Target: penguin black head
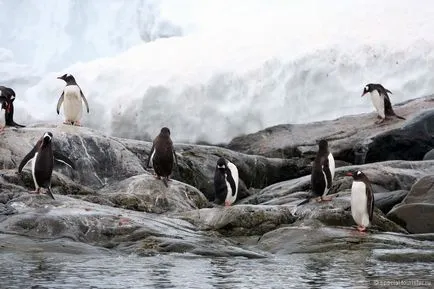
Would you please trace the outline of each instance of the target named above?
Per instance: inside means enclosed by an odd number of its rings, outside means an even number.
[[[318,144],[319,146],[319,150],[328,150],[328,142],[325,140],[320,140]]]
[[[366,175],[363,172],[359,171],[355,171],[353,172],[349,172],[345,175],[350,176],[352,176],[355,181],[363,181],[367,179]]]
[[[63,80],[68,84],[76,84],[76,81],[74,77],[70,74],[65,74],[59,77],[56,78]]]
[[[374,89],[374,85],[372,84],[367,84],[364,88],[364,89],[361,96],[363,97],[366,93],[369,93],[373,91]]]
[[[217,164],[217,169],[224,169],[222,170],[226,169],[226,165],[227,166],[225,158],[222,157],[218,159]]]
[[[43,137],[43,141],[44,145],[51,143],[53,136],[51,132],[48,132],[44,133]]]
[[[166,127],[163,127],[160,132],[160,135],[165,136],[170,136],[170,129]]]
[[[12,104],[16,97],[15,91],[12,89],[8,87],[1,86],[0,89],[0,101],[2,101],[1,109],[3,109],[8,113],[10,113],[12,109],[13,105],[14,104]]]

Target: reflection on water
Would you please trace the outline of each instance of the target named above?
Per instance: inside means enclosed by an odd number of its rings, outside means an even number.
[[[177,254],[142,257],[131,255],[108,254],[104,255],[81,255],[40,252],[35,253],[5,252],[0,253],[0,288],[32,288],[36,289],[61,288],[196,288],[204,289],[209,288],[221,289],[248,288],[371,288],[375,280],[428,279],[434,268],[432,263],[395,263],[375,260],[371,251],[345,251],[310,254],[295,254],[261,259],[231,258],[205,258],[184,254]]]

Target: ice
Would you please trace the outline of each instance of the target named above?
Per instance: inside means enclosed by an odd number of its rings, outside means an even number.
[[[313,1],[257,0],[241,1],[217,0],[213,1],[173,0],[151,1],[69,1],[38,9],[39,20],[31,17],[23,22],[12,21],[15,31],[24,34],[26,47],[17,48],[20,42],[11,31],[7,33],[8,44],[0,44],[0,74],[6,83],[13,83],[17,89],[16,120],[20,122],[61,122],[63,118],[55,113],[55,106],[65,83],[55,78],[65,73],[72,73],[88,98],[91,113],[84,116],[83,125],[102,130],[111,135],[143,139],[156,135],[162,126],[170,127],[175,142],[207,141],[213,143],[226,142],[237,135],[251,132],[282,123],[300,123],[331,119],[345,115],[373,111],[369,98],[360,98],[364,86],[369,82],[380,83],[393,92],[391,99],[394,103],[432,93],[434,84],[434,17],[434,5],[424,1]],[[1,18],[18,5],[22,10],[17,17],[24,17],[26,9],[36,9],[38,1],[11,1],[0,2],[0,8],[6,6],[6,11],[0,12],[0,33],[12,27]],[[76,30],[70,17],[76,9],[83,19],[76,21]],[[56,12],[68,15],[69,19],[64,26]],[[8,63],[11,68],[4,70],[3,63]]]

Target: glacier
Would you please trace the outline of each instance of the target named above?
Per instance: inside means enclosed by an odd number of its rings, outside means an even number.
[[[63,119],[54,112],[64,84],[55,78],[65,73],[73,74],[87,97],[91,113],[84,115],[83,124],[114,136],[148,140],[157,134],[162,126],[170,127],[175,142],[195,142],[224,143],[241,134],[249,133],[282,123],[302,123],[332,119],[345,115],[374,111],[369,99],[360,97],[364,85],[371,82],[381,83],[393,92],[392,104],[432,93],[434,85],[434,18],[434,4],[424,1],[358,1],[332,0],[328,1],[242,0],[235,1],[221,0],[110,0],[106,1],[66,0],[62,1],[46,0],[43,6],[36,0],[0,0],[0,83],[14,88],[17,94],[15,119],[21,124],[59,122]]]

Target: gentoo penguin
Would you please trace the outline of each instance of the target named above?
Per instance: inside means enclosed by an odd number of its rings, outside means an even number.
[[[379,121],[376,122],[377,124],[381,123],[389,116],[396,116],[397,118],[404,119],[403,117],[396,115],[393,109],[389,98],[388,93],[392,94],[392,92],[384,87],[380,84],[367,84],[364,88],[362,95],[362,98],[366,93],[370,93],[371,100],[378,114]]]
[[[218,159],[215,171],[214,180],[215,198],[215,202],[221,204],[224,199],[225,206],[231,206],[236,200],[238,191],[239,181],[238,169],[234,164],[222,157]]]
[[[161,130],[159,135],[154,139],[153,143],[148,159],[146,167],[149,167],[150,161],[152,161],[152,165],[154,169],[157,179],[163,178],[163,181],[166,187],[168,187],[168,181],[173,169],[174,159],[178,167],[177,157],[173,145],[173,143],[170,137],[170,129],[164,126]]]
[[[89,108],[87,100],[83,93],[81,89],[76,82],[75,78],[70,74],[65,74],[57,78],[66,81],[66,85],[58,101],[57,106],[57,114],[59,114],[60,108],[63,102],[64,118],[64,124],[70,124],[80,126],[80,120],[82,116],[82,99],[85,104],[88,114],[89,112]]]
[[[6,97],[0,96],[0,133],[2,133],[6,125],[6,114],[5,116],[6,110],[6,101],[7,101]],[[1,95],[1,91],[0,93]]]
[[[0,86],[0,98],[3,98],[2,105],[2,109],[4,109],[4,115],[6,126],[17,127],[25,127],[24,125],[18,124],[13,120],[14,111],[14,107],[13,103],[16,97],[14,90],[8,87],[2,86]]]
[[[65,156],[57,152],[53,152],[52,145],[52,140],[53,136],[51,132],[45,132],[43,137],[38,140],[36,144],[33,148],[24,158],[21,162],[18,169],[18,173],[20,173],[25,165],[32,159],[32,176],[34,181],[35,187],[34,193],[39,193],[40,188],[44,188],[48,190],[47,191],[49,196],[54,199],[54,197],[51,192],[51,178],[54,164],[54,160],[56,160],[66,164],[74,169],[75,169],[74,164]]]
[[[335,163],[334,158],[332,154],[328,148],[328,142],[325,140],[319,140],[319,148],[313,164],[311,176],[311,182],[312,192],[313,196],[318,197],[317,201],[329,201],[332,199],[329,197],[325,197],[330,189],[332,184],[335,172]]]
[[[351,191],[351,210],[352,216],[357,225],[357,230],[362,232],[367,230],[366,229],[370,224],[372,222],[374,205],[374,196],[372,187],[368,178],[362,171],[356,171],[347,173],[347,176],[353,176],[353,181]]]

